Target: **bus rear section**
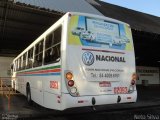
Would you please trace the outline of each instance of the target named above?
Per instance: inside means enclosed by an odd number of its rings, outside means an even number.
[[[98,105],[119,103],[136,102],[137,96],[136,84],[135,61],[134,51],[131,30],[129,25],[119,21],[108,18],[102,17],[98,17],[89,15],[81,15],[71,14],[69,18],[68,33],[68,38],[66,50],[66,65],[64,69],[64,79],[66,87],[68,92],[64,92],[62,96],[64,108]]]

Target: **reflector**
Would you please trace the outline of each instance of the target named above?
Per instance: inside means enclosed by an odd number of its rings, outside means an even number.
[[[77,89],[74,87],[71,88],[71,93],[74,94],[77,92]]]

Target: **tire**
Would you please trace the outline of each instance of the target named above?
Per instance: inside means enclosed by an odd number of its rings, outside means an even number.
[[[30,85],[27,85],[26,89],[27,91],[26,90],[27,94],[26,95],[28,104],[31,105],[32,105],[31,93],[30,89]]]

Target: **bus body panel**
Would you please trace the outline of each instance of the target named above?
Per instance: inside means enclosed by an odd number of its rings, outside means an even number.
[[[44,97],[44,106],[48,108],[55,109],[61,109],[61,105],[59,101],[59,95],[60,97],[62,93],[61,89],[62,91],[61,87],[62,87],[61,75],[62,73],[61,66],[61,62],[60,62],[56,64],[52,64],[55,66],[55,65],[60,67],[60,71],[57,75],[51,76],[47,77],[49,78],[44,78],[43,82],[44,81],[43,87],[44,93],[43,99]]]
[[[119,94],[123,93],[127,94],[130,86],[131,85],[132,75],[135,71],[135,61],[133,43],[130,27],[126,24],[105,18],[106,19],[101,19],[93,17],[87,16],[87,17],[79,15],[73,15],[69,18],[68,35],[68,40],[66,64],[68,65],[65,69],[72,72],[74,77],[73,77],[79,96],[93,95],[114,94],[118,94],[115,92],[121,90]],[[83,32],[90,31],[89,34],[93,33],[96,37],[92,40],[88,38],[91,35],[86,35],[84,36]],[[114,41],[118,36],[121,41],[126,41],[118,44],[114,42]],[[110,44],[109,37],[112,41],[112,47]],[[74,32],[76,28],[82,28],[77,30]],[[83,34],[84,38],[80,35]],[[78,31],[79,30],[79,34]],[[136,88],[135,89],[136,92]]]
[[[16,83],[16,90],[20,92],[25,95],[26,95],[26,87],[27,83],[29,83],[31,91],[31,94],[32,100],[41,105],[50,108],[52,108],[52,110],[56,103],[58,105],[60,104],[57,101],[55,102],[52,101],[53,97],[61,96],[61,73],[60,71],[55,74],[51,75],[48,72],[47,74],[47,70],[53,70],[54,72],[54,68],[51,67],[53,67],[60,68],[61,66],[60,64],[61,62],[54,64],[48,66],[48,65],[44,67],[39,67],[31,70],[33,72],[30,72],[30,70],[25,71],[20,71],[22,72],[17,73],[17,79],[15,85]],[[54,103],[55,103],[53,106],[52,106],[50,105]],[[48,97],[43,97],[46,96]],[[51,68],[53,69],[50,69]]]
[[[117,104],[117,100],[118,96],[121,96],[121,101],[118,103],[125,103],[132,102],[136,102],[137,98],[137,93],[136,91],[130,94],[123,94],[119,95],[113,94],[115,95],[111,94],[105,95],[89,96],[73,97],[70,96],[70,94],[63,94],[62,97],[62,102],[63,100],[62,106],[62,110],[69,108],[78,107],[89,106],[93,106],[92,102],[92,98],[95,98],[95,105],[102,105],[113,104]]]

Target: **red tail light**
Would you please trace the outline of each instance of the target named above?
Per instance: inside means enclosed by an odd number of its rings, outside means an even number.
[[[136,81],[135,83],[135,80],[132,80],[131,83],[131,85],[135,85]]]
[[[136,83],[137,77],[138,77],[136,73],[134,73],[132,74],[131,85],[135,85]]]
[[[69,80],[68,82],[68,86],[72,87],[73,85],[74,87],[74,81],[73,80]]]

